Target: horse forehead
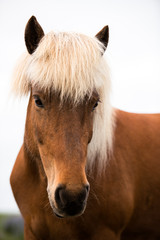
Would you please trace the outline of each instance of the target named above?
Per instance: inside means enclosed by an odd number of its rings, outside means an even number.
[[[78,121],[79,122],[81,118],[85,119],[88,115],[88,109],[90,105],[91,104],[87,104],[84,100],[84,102],[80,102],[79,104],[74,105],[74,103],[69,100],[67,101],[62,102],[61,100],[57,100],[56,98],[55,102],[53,99],[51,106],[50,105],[51,111],[51,115],[54,120],[56,115],[59,117],[55,119],[60,123],[61,123],[61,120],[65,119],[64,125],[65,124],[74,124],[74,121]],[[68,119],[68,123],[67,121]]]

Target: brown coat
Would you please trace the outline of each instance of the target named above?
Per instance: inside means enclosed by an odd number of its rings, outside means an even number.
[[[138,239],[151,240],[160,239],[160,149],[160,114],[133,114],[117,110],[113,152],[106,169],[105,175],[97,179],[94,175],[89,177],[88,180],[91,186],[87,207],[83,215],[79,217],[67,219],[60,219],[53,215],[52,210],[49,204],[46,188],[46,179],[43,173],[39,174],[37,164],[26,151],[24,145],[22,147],[17,158],[11,177],[11,183],[15,198],[17,202],[25,221],[25,239],[37,240],[40,239],[66,239],[70,240],[93,239],[97,240]]]

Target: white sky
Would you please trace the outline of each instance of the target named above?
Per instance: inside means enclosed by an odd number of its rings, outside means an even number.
[[[12,98],[9,92],[11,74],[17,59],[25,49],[24,38],[24,28],[29,18],[34,14],[46,33],[52,30],[75,31],[84,33],[93,37],[104,25],[108,24],[110,29],[110,39],[108,48],[105,54],[111,70],[112,88],[112,104],[116,107],[124,110],[136,112],[160,112],[160,0],[83,0],[79,1],[69,0],[26,0],[0,0],[0,27],[1,31],[0,40],[0,212],[18,211],[12,195],[9,183],[9,178],[15,159],[23,140],[25,118],[27,103],[27,99],[17,100]]]

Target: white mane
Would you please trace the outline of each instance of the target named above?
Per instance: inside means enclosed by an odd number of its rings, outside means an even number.
[[[44,36],[40,42],[38,47],[32,55],[25,53],[21,58],[18,63],[14,73],[13,84],[13,90],[20,95],[26,95],[30,90],[31,86],[36,85],[45,90],[52,89],[60,93],[61,100],[67,97],[71,98],[76,105],[85,98],[86,94],[90,97],[95,89],[99,94],[101,102],[94,112],[93,136],[88,148],[88,169],[92,169],[97,155],[99,157],[98,168],[100,172],[103,169],[107,159],[107,153],[112,149],[113,116],[109,98],[110,96],[110,81],[108,71],[108,67],[103,56],[102,55],[104,50],[102,44],[95,38],[88,37],[84,35],[75,33],[57,33],[51,32]]]

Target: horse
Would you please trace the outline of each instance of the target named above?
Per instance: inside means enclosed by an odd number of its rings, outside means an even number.
[[[25,126],[24,140],[13,168],[10,179],[12,189],[14,196],[24,220],[24,240],[129,240],[160,240],[160,114],[141,114],[124,112],[111,106],[110,99],[110,76],[104,53],[107,48],[109,36],[109,27],[105,26],[94,38],[79,33],[69,32],[51,32],[46,35],[36,18],[32,15],[27,24],[25,30],[25,42],[27,50],[22,56],[16,65],[13,81],[13,91],[20,96],[30,93]]]

